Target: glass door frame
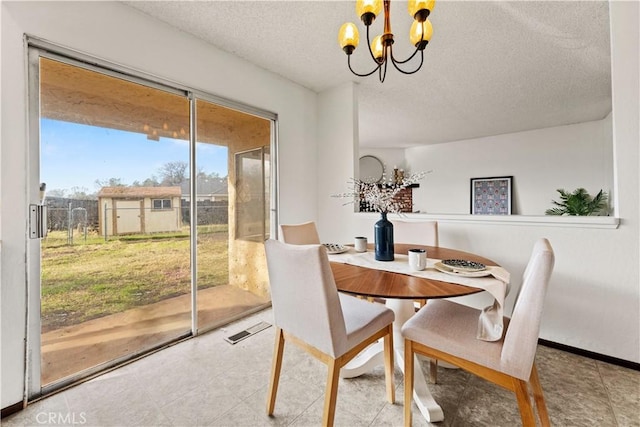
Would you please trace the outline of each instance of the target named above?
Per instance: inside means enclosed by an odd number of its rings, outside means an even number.
[[[40,183],[40,83],[39,58],[47,58],[100,73],[185,97],[189,101],[190,117],[189,155],[190,163],[190,246],[191,268],[191,331],[187,337],[198,336],[197,311],[197,225],[196,178],[197,173],[196,154],[196,101],[199,99],[265,119],[270,120],[271,126],[270,144],[272,177],[271,182],[271,212],[270,219],[272,236],[277,235],[278,224],[277,215],[278,188],[277,145],[277,114],[203,92],[125,67],[59,46],[37,38],[26,36],[28,120],[27,133],[28,146],[27,153],[27,192],[29,203],[41,204]],[[76,375],[43,387],[41,383],[41,250],[40,239],[29,239],[29,233],[25,230],[25,237],[27,241],[26,272],[26,290],[27,308],[25,330],[26,334],[25,393],[25,400],[29,401],[112,367],[142,356],[138,353],[122,357],[81,372]],[[169,345],[173,341],[161,344],[161,347]]]

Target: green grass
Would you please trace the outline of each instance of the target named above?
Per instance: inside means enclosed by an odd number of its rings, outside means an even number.
[[[41,301],[43,330],[50,330],[83,322],[95,318],[149,304],[190,292],[190,242],[188,231],[176,233],[111,237],[105,242],[104,237],[96,234],[87,236],[86,243],[83,235],[74,235],[74,245],[67,245],[67,232],[51,232],[42,245],[42,282]],[[228,253],[227,230],[225,226],[203,226],[198,236],[198,285],[199,289],[228,283]]]
[[[123,242],[128,242],[145,241],[152,240],[175,239],[182,238],[184,239],[189,238],[189,234],[177,233],[156,233],[158,234],[146,235],[132,235],[122,236],[117,239]]]

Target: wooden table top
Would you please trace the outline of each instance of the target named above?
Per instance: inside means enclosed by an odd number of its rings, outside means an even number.
[[[468,295],[484,291],[481,289],[447,282],[412,276],[404,274],[333,262],[331,266],[336,284],[339,291],[355,295],[386,298],[405,299],[428,299],[445,298]],[[437,259],[464,259],[483,263],[487,265],[496,266],[494,261],[471,253],[447,248],[405,244],[394,244],[396,254],[407,254],[410,248],[421,248],[426,249],[428,258]],[[369,243],[369,250],[373,250],[373,245]]]

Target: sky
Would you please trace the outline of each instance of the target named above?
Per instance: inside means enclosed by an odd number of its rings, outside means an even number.
[[[47,183],[47,191],[56,189],[69,191],[74,187],[86,188],[87,193],[97,193],[96,180],[106,181],[112,178],[120,178],[123,184],[130,185],[136,180],[141,182],[153,176],[160,178],[159,169],[168,162],[183,161],[188,163],[189,159],[188,141],[160,137],[159,141],[150,140],[143,134],[47,119],[41,119],[41,150],[40,181]],[[221,176],[227,176],[227,147],[209,144],[197,144],[197,168],[208,174],[217,173]]]

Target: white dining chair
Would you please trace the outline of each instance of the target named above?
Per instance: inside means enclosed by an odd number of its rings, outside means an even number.
[[[320,240],[315,223],[316,222],[307,222],[299,224],[284,224],[280,225],[281,235],[281,239],[284,243],[301,245],[308,244],[321,244]]]
[[[404,418],[406,427],[411,425],[411,399],[413,388],[414,353],[450,363],[507,389],[515,393],[520,411],[523,426],[535,426],[536,422],[528,388],[532,387],[535,405],[542,425],[549,426],[550,422],[536,366],[534,362],[545,295],[553,268],[555,259],[553,250],[547,239],[541,238],[535,245],[523,278],[523,282],[511,318],[504,318],[506,333],[501,340],[493,342],[482,341],[476,338],[480,310],[445,300],[431,301],[406,323],[401,330],[404,338],[405,362]]]
[[[291,245],[270,239],[265,242],[265,246],[276,335],[267,406],[267,415],[272,415],[274,411],[285,342],[294,343],[321,361],[328,365],[328,372],[322,426],[332,426],[335,413],[340,369],[366,347],[384,337],[384,355],[387,399],[392,404],[395,400],[394,383],[393,330],[394,312],[382,305],[370,303],[348,295],[338,293],[325,248],[321,245]]]

